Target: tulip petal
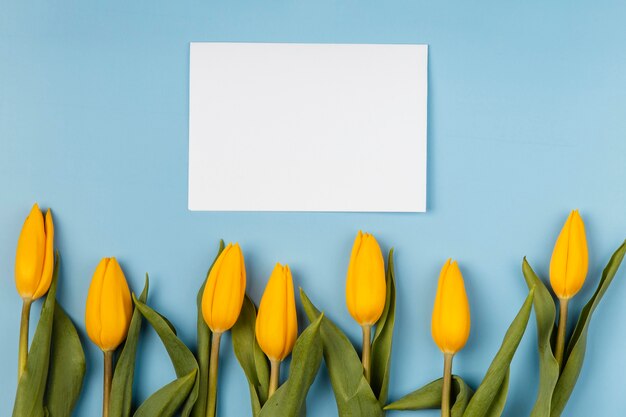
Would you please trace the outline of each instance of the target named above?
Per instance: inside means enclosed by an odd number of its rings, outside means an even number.
[[[216,331],[225,331],[229,329],[233,326],[237,319],[241,310],[242,298],[242,280],[241,260],[242,254],[237,243],[228,253],[220,272],[221,277],[216,283],[214,295],[214,302],[212,308],[212,313]]]
[[[588,252],[584,224],[578,211],[574,210],[569,215],[556,241],[550,264],[550,282],[554,292],[561,299],[568,299],[572,297],[581,289],[586,277],[588,269]]]
[[[295,295],[291,271],[288,265],[285,266],[287,273],[287,322],[287,346],[286,348],[287,352],[286,356],[292,351],[296,342],[298,335],[298,326],[295,299]]]
[[[116,349],[126,338],[132,315],[132,304],[129,288],[122,270],[115,258],[104,258],[99,264],[94,274],[87,298],[86,313],[86,325],[88,334],[91,340],[104,351],[111,351]]]
[[[211,271],[206,285],[202,303],[203,315],[206,322],[213,332],[223,332],[229,330],[235,323],[241,310],[245,293],[246,276],[245,265],[242,252],[238,244],[233,245],[229,244],[220,255]]]
[[[468,338],[470,330],[470,314],[469,307],[463,279],[457,263],[455,260],[449,267],[445,293],[446,298],[447,310],[443,315],[444,319],[443,325],[449,330],[446,334],[450,346],[455,352],[463,348]]]
[[[229,243],[221,252],[210,271],[205,287],[205,289],[202,301],[202,308],[204,319],[213,332],[214,331],[212,308],[215,296],[215,288],[217,284],[217,279],[220,274],[221,267],[227,254],[231,249],[233,244]]]
[[[356,290],[357,284],[355,275],[356,261],[362,241],[362,232],[359,231],[352,246],[351,256],[348,268],[346,283],[346,303],[349,311],[352,316],[357,322],[361,321],[358,316],[358,312],[356,306]]]
[[[443,295],[444,283],[449,266],[452,259],[448,259],[440,272],[435,300],[433,310],[431,326],[432,337],[435,342],[440,348],[445,345],[441,329],[442,329],[442,310],[443,300],[442,302]]]
[[[359,233],[354,245],[348,272],[346,288],[346,297],[349,311],[355,320],[362,325],[373,325],[380,317],[384,308],[386,297],[386,287],[384,261],[380,247],[373,235]]]
[[[573,297],[583,286],[588,270],[588,251],[584,224],[577,210],[573,212],[570,228],[570,237],[566,282],[568,296]]]
[[[462,275],[456,261],[452,262],[448,260],[441,271],[435,304],[433,311],[432,324],[432,333],[434,341],[444,353],[455,353],[463,348],[469,336],[470,328],[470,311]]]
[[[43,216],[37,204],[35,204],[25,221],[20,235],[18,241],[16,253],[15,270],[16,287],[18,292],[22,298],[33,298],[39,284],[44,266],[44,259],[46,251],[46,242],[44,220]]]
[[[256,324],[256,329],[257,339],[261,348],[268,357],[273,360],[281,360],[284,347],[284,335],[286,326],[285,311],[285,285],[282,265],[277,264],[272,273],[262,297],[259,307]]]
[[[569,248],[570,234],[570,226],[573,213],[571,213],[565,223],[556,241],[550,264],[550,277],[551,285],[554,291],[559,297],[564,298],[567,296],[566,278],[567,276],[567,265]]]
[[[289,267],[277,264],[272,273],[265,290],[260,305],[256,325],[256,334],[260,347],[271,360],[281,361],[291,353],[297,337],[297,320],[295,310],[295,299],[291,274]]]
[[[102,330],[101,309],[101,296],[105,273],[110,258],[103,258],[99,263],[94,273],[89,289],[86,302],[86,314],[85,319],[86,329],[89,337],[92,342],[99,347],[102,346],[101,337]]]
[[[245,296],[246,284],[246,272],[244,256],[237,242],[236,247],[239,255],[240,267],[240,277],[239,298],[241,301],[239,302],[238,315],[239,313]]]
[[[130,291],[122,270],[119,264],[115,258],[111,258],[107,266],[105,277],[102,288],[101,303],[101,318],[102,322],[101,337],[101,341],[103,350],[113,350],[119,346],[126,337],[132,314],[132,302],[130,296]]]
[[[44,295],[48,290],[51,284],[54,265],[54,226],[51,211],[49,208],[45,217],[45,250],[43,263],[43,267],[39,284],[33,296],[34,299],[37,299]]]

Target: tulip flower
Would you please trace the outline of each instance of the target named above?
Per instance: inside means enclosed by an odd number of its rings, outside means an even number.
[[[54,266],[54,226],[50,209],[46,213],[45,218],[38,205],[34,204],[29,215],[25,221],[17,245],[15,265],[15,280],[18,293],[23,298],[23,303],[20,330],[18,369],[18,379],[25,370],[28,353],[29,325],[30,311],[32,302],[46,294],[51,284]]]
[[[202,300],[202,311],[204,320],[212,332],[209,375],[209,384],[207,404],[207,417],[214,417],[216,412],[219,351],[219,347],[222,334],[231,329],[238,319],[244,300],[246,284],[246,273],[243,254],[238,244],[228,244],[217,258],[208,276]]]
[[[271,373],[268,397],[272,395],[278,387],[280,371],[280,363],[291,353],[297,338],[298,329],[292,276],[288,265],[277,264],[274,269],[263,294],[257,316],[255,330],[257,340],[262,350],[270,359],[271,367]]]
[[[85,319],[87,333],[92,342],[103,351],[104,359],[103,416],[108,417],[111,385],[113,374],[113,353],[126,338],[132,316],[132,304],[130,291],[124,274],[119,264],[115,258],[103,258],[98,265],[94,273],[89,289],[86,304],[86,312]]]
[[[559,299],[560,308],[555,357],[560,366],[562,364],[565,341],[565,335],[567,323],[568,305],[569,299],[576,295],[583,285],[588,271],[588,251],[584,223],[577,209],[570,213],[557,239],[553,252],[550,264],[550,282],[553,290]]]
[[[438,287],[433,310],[431,329],[433,339],[444,355],[444,378],[441,407],[443,417],[450,417],[450,394],[453,356],[464,347],[469,336],[470,328],[470,310],[462,275],[456,261],[451,262],[450,258],[444,265],[440,273]]]
[[[384,309],[386,298],[386,285],[384,261],[380,247],[373,235],[359,231],[354,243],[347,274],[346,287],[346,303],[351,316],[361,325],[363,338],[362,351],[362,362],[366,379],[370,381],[371,328],[379,319]]]

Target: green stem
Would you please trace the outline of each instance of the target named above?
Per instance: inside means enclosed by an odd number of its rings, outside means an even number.
[[[34,300],[25,298],[23,302],[21,317],[20,330],[19,344],[18,363],[18,382],[25,370],[28,356],[29,327],[29,322],[31,306],[33,301]]]
[[[564,353],[565,341],[567,327],[567,323],[568,307],[569,299],[559,299],[560,312],[559,315],[559,321],[557,333],[557,337],[555,351],[555,357],[560,368],[562,367]]]
[[[111,388],[113,376],[113,351],[104,351],[104,370],[103,393],[103,417],[109,417],[110,400]]]
[[[218,374],[219,356],[219,349],[222,333],[212,333],[211,347],[209,369],[208,393],[207,404],[207,410],[206,417],[216,417],[217,391]]]
[[[362,362],[364,371],[364,375],[369,384],[371,375],[370,355],[371,357],[371,325],[362,325],[362,333],[363,337],[362,344]]]
[[[444,365],[443,386],[442,390],[441,411],[441,417],[450,417],[450,390],[451,392],[452,366],[453,354],[449,353],[444,353]]]
[[[274,393],[279,386],[280,372],[280,361],[276,360],[270,360],[271,367],[270,376],[270,380],[268,394],[268,400]]]

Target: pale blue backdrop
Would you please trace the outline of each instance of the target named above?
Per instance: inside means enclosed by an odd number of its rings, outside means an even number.
[[[577,313],[596,285],[601,268],[626,235],[626,116],[626,2],[540,1],[513,2],[324,0],[231,1],[0,1],[0,335],[0,415],[9,416],[15,388],[19,303],[13,281],[14,249],[21,225],[34,200],[54,210],[58,246],[63,256],[59,297],[80,329],[87,355],[88,373],[76,416],[99,416],[101,404],[101,355],[84,333],[84,302],[93,270],[102,256],[118,256],[134,291],[140,290],[146,270],[152,277],[150,304],[169,317],[187,344],[195,343],[195,295],[220,239],[240,242],[246,255],[250,295],[258,301],[275,261],[290,263],[297,283],[357,342],[360,330],[349,317],[344,302],[344,279],[352,240],[359,228],[376,234],[384,250],[396,247],[398,304],[390,393],[392,400],[441,375],[441,357],[430,337],[430,315],[439,269],[448,256],[459,260],[465,277],[472,311],[472,332],[466,348],[457,357],[454,369],[476,387],[527,291],[519,269],[524,254],[545,278],[553,243],[570,209],[579,207],[587,225],[591,264],[588,282],[571,308]],[[427,214],[235,213],[204,213],[187,211],[188,65],[190,41],[336,42],[353,43],[426,43],[430,45],[428,207]],[[625,394],[621,374],[625,371],[626,273],[621,271],[591,324],[588,358],[565,416],[623,416],[613,401]],[[527,416],[537,389],[534,317],[512,366],[511,390],[505,416]],[[244,375],[232,354],[230,338],[225,338],[221,371],[220,416],[249,416],[249,401]],[[136,391],[138,401],[174,377],[165,353],[154,334],[146,331],[140,349]],[[326,371],[322,370],[308,398],[310,417],[337,415]],[[436,416],[436,412],[415,412],[395,415]]]

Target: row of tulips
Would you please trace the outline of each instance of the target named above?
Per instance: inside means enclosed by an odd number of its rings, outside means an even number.
[[[360,355],[345,334],[300,291],[300,299],[310,323],[298,337],[295,291],[289,265],[275,264],[258,308],[246,294],[246,270],[243,252],[238,244],[220,244],[218,253],[198,293],[198,331],[195,355],[177,336],[172,324],[147,304],[149,278],[139,297],[132,294],[117,259],[105,258],[97,265],[87,296],[85,314],[86,331],[91,341],[102,350],[104,358],[103,417],[168,417],[179,413],[184,417],[212,417],[216,416],[220,344],[223,334],[231,330],[234,351],[249,382],[252,416],[299,416],[304,410],[306,397],[323,358],[326,363],[340,416],[382,417],[387,410],[414,410],[439,407],[443,417],[500,416],[506,403],[510,364],[527,326],[533,305],[537,321],[540,381],[532,416],[557,417],[562,413],[580,373],[584,357],[589,323],[593,312],[615,276],[626,251],[626,242],[615,252],[602,275],[598,288],[581,313],[574,331],[567,337],[568,305],[582,287],[588,273],[588,251],[583,221],[577,211],[571,212],[557,240],[550,264],[550,283],[559,305],[558,322],[554,298],[524,258],[522,270],[530,291],[476,391],[452,372],[452,357],[466,345],[470,330],[470,308],[458,262],[447,260],[440,273],[431,322],[432,338],[444,355],[443,377],[389,404],[388,393],[396,298],[393,250],[389,253],[386,267],[380,247],[373,235],[359,232],[353,246],[346,278],[346,302],[349,313],[361,327],[363,336]],[[36,204],[25,221],[17,246],[15,269],[16,287],[23,301],[18,364],[18,384],[13,417],[70,417],[83,385],[85,358],[77,330],[56,299],[60,256],[54,254],[54,226],[50,209],[44,215]],[[132,390],[138,339],[144,319],[155,330],[167,350],[177,375],[176,379],[150,396],[133,413]],[[30,350],[28,333],[31,303],[46,295]],[[292,353],[289,375],[280,384],[281,363]]]

